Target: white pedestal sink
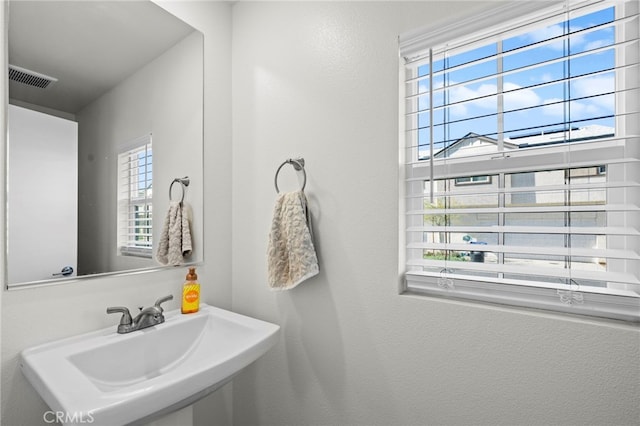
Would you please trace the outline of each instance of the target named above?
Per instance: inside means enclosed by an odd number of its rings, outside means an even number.
[[[183,315],[178,310],[165,313],[165,323],[126,334],[116,334],[116,325],[105,329],[33,347],[22,352],[20,363],[23,373],[53,411],[59,413],[67,424],[117,425],[142,424],[192,403],[217,389],[227,382],[239,371],[260,357],[275,344],[280,326],[203,304],[198,313]]]

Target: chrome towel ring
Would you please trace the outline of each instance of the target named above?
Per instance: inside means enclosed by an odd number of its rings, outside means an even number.
[[[274,181],[276,192],[280,193],[278,186],[278,175],[280,171],[285,164],[291,164],[296,171],[302,171],[304,179],[302,184],[301,191],[304,191],[306,184],[307,180],[307,176],[304,167],[305,163],[304,158],[297,158],[295,159],[288,159],[283,162],[278,168],[275,175]]]
[[[188,176],[186,176],[182,178],[175,178],[172,182],[169,189],[169,200],[172,201],[172,189],[173,185],[177,182],[181,184],[182,194],[180,202],[181,206],[183,202],[185,194],[185,188],[190,185],[190,180]]]

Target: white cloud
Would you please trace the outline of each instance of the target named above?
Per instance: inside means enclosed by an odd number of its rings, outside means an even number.
[[[540,82],[542,82],[544,83],[553,81],[554,79],[553,75],[550,73],[543,73],[539,78]]]
[[[561,99],[553,98],[544,101],[542,109],[542,114],[552,117],[555,117],[558,122],[565,120],[565,108],[568,108],[568,112],[572,120],[589,117],[594,115],[600,113],[600,109],[595,105],[591,103],[583,101],[572,101],[568,107]]]
[[[616,91],[616,83],[613,74],[607,74],[591,77],[585,77],[574,80],[572,85],[574,93],[574,97],[593,96]],[[613,110],[613,103],[608,106]]]
[[[478,108],[484,110],[482,113],[489,113],[493,111],[497,111],[497,85],[485,83],[473,88],[466,86],[460,86],[450,89],[450,102],[454,103],[459,102],[464,102],[457,105],[452,106],[450,112],[456,117],[463,117],[469,115],[472,108]],[[534,90],[525,88],[514,83],[506,82],[504,85],[504,91],[509,93],[504,93],[504,106],[505,110],[512,110],[540,105],[542,100]]]
[[[531,89],[521,89],[523,87],[514,83],[506,82],[504,85],[504,91],[509,93],[504,94],[504,110],[510,110],[535,106],[541,104],[541,99],[535,91]]]
[[[561,24],[556,24],[550,26],[538,29],[525,34],[521,37],[529,43],[536,43],[552,39],[564,35],[565,31]],[[579,34],[570,34],[570,44],[573,46],[578,46],[585,43],[585,36],[579,33]],[[545,47],[557,50],[564,50],[564,42],[562,38],[556,41],[545,45]],[[571,27],[569,31],[574,32],[579,31],[583,28],[577,27]]]
[[[558,121],[565,119],[565,108],[569,114],[572,120],[587,118],[611,113],[611,111],[607,111],[602,105],[602,103],[594,102],[593,99],[588,99],[577,101],[571,101],[568,105],[558,98],[551,98],[544,100],[541,110],[542,114],[547,116],[556,117]]]
[[[608,75],[579,78],[572,82],[572,98],[594,97],[577,101],[572,101],[569,106],[572,119],[577,119],[613,113],[615,100],[613,95],[601,95],[615,90],[615,82],[612,73]],[[497,110],[497,85],[488,83],[469,86],[461,85],[449,89],[449,102],[453,103],[462,102],[450,107],[451,119],[465,118],[471,115],[490,113]],[[523,111],[522,114],[542,114],[563,119],[566,106],[561,98],[550,98],[544,99],[535,91],[510,82],[504,82],[504,107],[505,111],[538,106],[542,107],[532,111]],[[437,88],[442,89],[442,82]],[[548,78],[544,74],[541,78]],[[456,85],[453,81],[450,85]]]
[[[570,103],[570,115],[572,120],[583,118],[592,117],[601,113],[601,109],[595,104],[583,101],[575,101]]]
[[[565,107],[562,99],[558,98],[551,98],[544,100],[543,105],[545,106],[541,108],[542,114],[554,117],[558,117],[558,120],[563,120],[564,114],[564,109]]]
[[[584,47],[584,51],[587,51],[599,48],[605,46],[610,45],[612,41],[604,39],[603,39],[599,39],[586,43]]]
[[[538,42],[561,36],[565,32],[562,26],[558,24],[538,29],[525,34],[521,37],[528,41],[533,42]]]
[[[496,97],[497,87],[493,84],[485,84],[487,83],[479,85],[476,89],[472,89],[466,86],[458,86],[450,90],[451,102],[462,102],[481,97],[482,98],[472,101],[466,102],[462,104],[454,105],[451,110],[452,114],[456,116],[463,116],[468,114],[469,108],[479,108],[483,109],[494,110],[497,108]]]

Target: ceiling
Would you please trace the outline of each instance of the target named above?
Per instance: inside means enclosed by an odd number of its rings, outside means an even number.
[[[191,33],[194,29],[150,1],[32,1],[12,0],[9,4],[9,64],[54,77],[57,81],[42,89],[11,81],[9,83],[9,97],[16,100],[74,114]]]

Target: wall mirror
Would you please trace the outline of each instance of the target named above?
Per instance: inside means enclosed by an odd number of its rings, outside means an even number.
[[[203,35],[152,1],[46,1],[10,1],[8,34],[9,88],[7,151],[6,226],[6,282],[9,289],[34,285],[55,283],[113,274],[150,271],[166,267],[155,256],[166,216],[172,201],[183,199],[189,216],[192,251],[180,264],[200,263],[203,257]],[[172,185],[173,179],[188,177],[189,185]]]

